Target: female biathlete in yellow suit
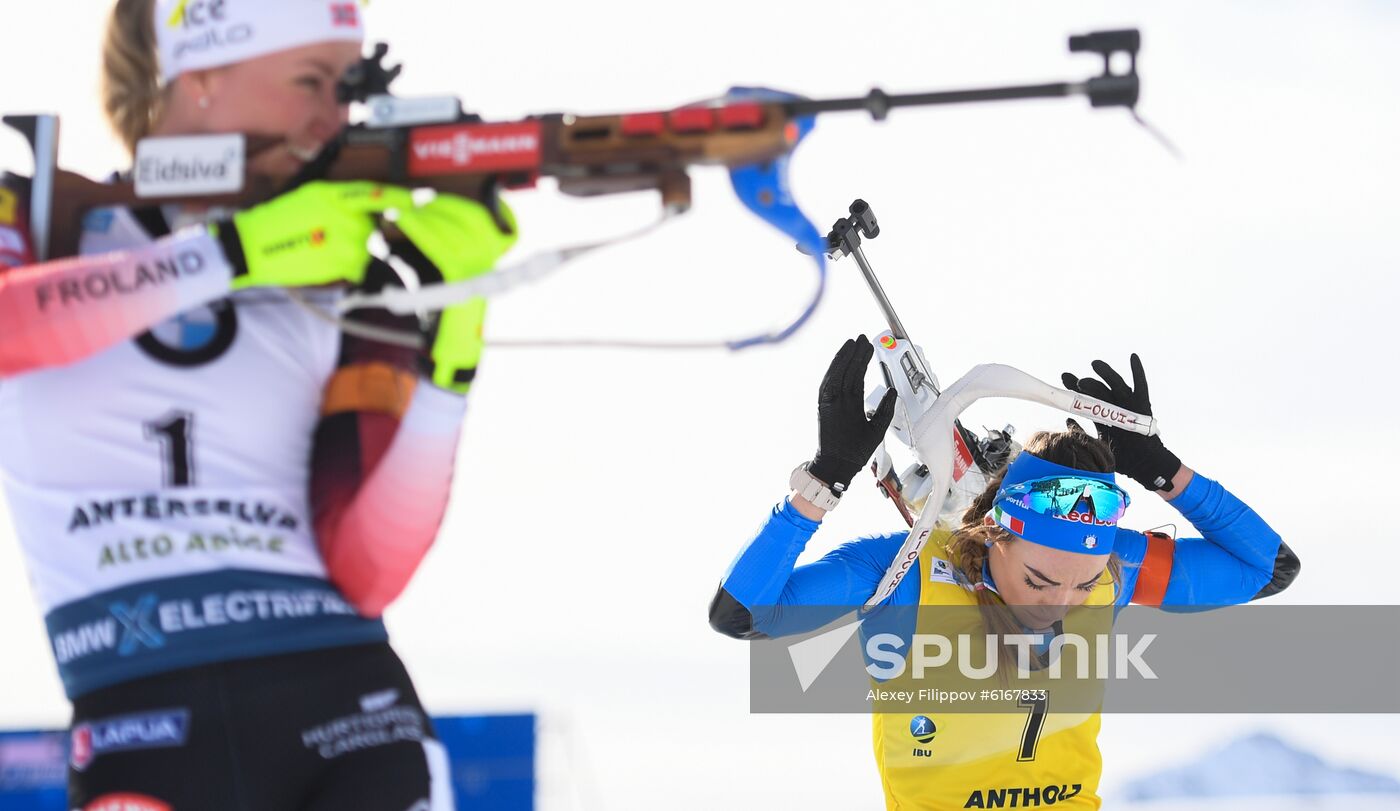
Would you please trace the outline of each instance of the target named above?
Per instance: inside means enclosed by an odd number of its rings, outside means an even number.
[[[1074,426],[1066,432],[1035,434],[967,510],[957,531],[932,535],[915,566],[884,605],[898,607],[959,606],[988,619],[1009,614],[1020,627],[1001,633],[1056,633],[1071,607],[1143,604],[1169,607],[1235,605],[1279,592],[1297,575],[1298,559],[1258,515],[1218,484],[1186,467],[1155,438],[1100,426],[1097,440]],[[710,622],[720,632],[739,638],[781,636],[815,629],[866,603],[906,538],[903,532],[857,539],[804,566],[794,565],[826,512],[813,502],[843,492],[880,443],[894,409],[893,391],[868,421],[863,406],[863,379],[873,349],[863,336],[842,346],[823,380],[819,401],[820,450],[794,482],[808,475],[831,490],[809,499],[796,492],[777,506],[725,575],[711,607]],[[1056,713],[1052,710],[1029,742],[1027,714],[876,713],[874,744],[888,809],[1099,807],[1099,712]],[[1176,539],[1117,527],[1128,498],[1114,483],[1114,471],[1133,478],[1171,503],[1204,537]],[[1093,367],[1103,380],[1064,375],[1065,386],[1139,413],[1151,414],[1142,366],[1133,355],[1133,387],[1100,360]]]

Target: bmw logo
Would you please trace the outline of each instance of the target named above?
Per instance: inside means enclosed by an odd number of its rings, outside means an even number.
[[[231,301],[225,299],[191,309],[145,332],[136,339],[138,347],[158,361],[178,367],[195,367],[211,362],[224,354],[231,347],[237,332],[237,319],[235,309]]]
[[[920,743],[929,743],[935,737],[936,731],[936,726],[932,720],[926,716],[920,715],[914,717],[910,723],[910,734]]]

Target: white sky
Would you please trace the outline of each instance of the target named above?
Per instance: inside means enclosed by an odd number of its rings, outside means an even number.
[[[376,0],[371,27],[407,64],[399,93],[455,92],[489,119],[552,111],[594,112],[662,108],[717,94],[732,84],[766,84],[818,96],[856,95],[877,84],[890,92],[1088,77],[1097,61],[1065,53],[1065,34],[1135,24],[1144,31],[1142,112],[1187,154],[1178,163],[1119,111],[1090,111],[1083,99],[896,112],[881,126],[855,114],[822,120],[794,163],[794,192],[817,223],[830,223],[858,195],[873,203],[885,232],[868,250],[905,321],[946,383],[977,362],[1006,362],[1051,381],[1099,356],[1124,366],[1131,350],[1143,355],[1166,442],[1189,464],[1224,483],[1266,516],[1304,559],[1303,575],[1280,602],[1393,603],[1400,553],[1388,515],[1388,461],[1400,448],[1394,420],[1397,277],[1396,211],[1400,211],[1399,11],[1381,2],[951,4],[930,2],[665,4],[628,2],[480,4]],[[435,712],[535,708],[548,726],[542,807],[674,807],[876,808],[879,796],[865,717],[749,716],[746,647],[709,631],[704,612],[719,576],[815,445],[814,390],[831,354],[847,335],[883,326],[852,264],[835,267],[827,300],[806,330],[786,345],[736,356],[499,350],[489,354],[472,397],[452,507],[439,545],[388,620],[396,645]],[[699,170],[692,214],[643,241],[580,262],[558,278],[493,303],[490,335],[736,336],[785,322],[808,296],[812,271],[788,243],[741,209],[720,170]],[[56,111],[63,116],[62,164],[99,177],[122,157],[99,120],[95,76],[104,2],[0,3],[0,111]],[[1400,773],[1390,718],[1376,716],[1105,718],[1105,788],[1245,729],[1266,725],[1328,756]],[[2,505],[0,512],[0,725],[63,724],[66,708]],[[518,252],[634,228],[655,213],[651,196],[579,201],[545,190],[512,197],[525,234]],[[815,555],[850,537],[898,526],[887,504],[862,488],[812,542]],[[981,404],[969,424],[1056,427],[1054,413],[1021,404]],[[1144,493],[1129,523],[1152,527],[1175,513]],[[29,171],[19,138],[0,135],[0,166]],[[708,489],[711,503],[680,502],[680,490]]]

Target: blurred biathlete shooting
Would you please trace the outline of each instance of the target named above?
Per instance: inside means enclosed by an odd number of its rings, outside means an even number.
[[[8,500],[72,710],[71,808],[217,809],[452,809],[445,754],[378,617],[406,585],[434,540],[448,498],[458,436],[480,352],[484,300],[463,300],[429,320],[373,314],[384,326],[423,335],[422,351],[352,338],[293,300],[292,287],[326,305],[341,295],[337,282],[381,289],[397,276],[367,245],[386,214],[394,218],[396,250],[423,278],[458,282],[484,273],[514,241],[480,203],[443,193],[418,206],[408,189],[367,182],[307,182],[250,209],[174,205],[94,209],[85,216],[77,257],[35,264],[25,225],[26,199],[42,190],[22,183],[4,191],[18,211],[0,280],[0,459]],[[251,132],[275,143],[248,160],[263,175],[290,182],[349,120],[336,83],[360,59],[364,36],[359,3],[266,0],[119,0],[110,16],[102,60],[104,111],[127,147],[202,133]],[[162,162],[155,152],[135,168],[169,184],[199,182],[208,166]]]

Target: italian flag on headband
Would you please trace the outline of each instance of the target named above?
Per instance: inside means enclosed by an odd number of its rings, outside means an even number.
[[[1024,535],[1024,522],[1020,519],[1014,517],[1006,513],[1000,506],[995,506],[993,512],[995,522],[1018,536]]]

